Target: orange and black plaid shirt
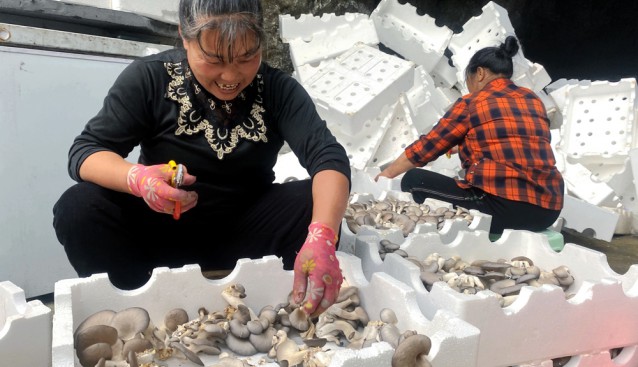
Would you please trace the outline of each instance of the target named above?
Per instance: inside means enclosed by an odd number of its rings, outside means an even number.
[[[561,174],[555,166],[556,161],[550,143],[549,121],[542,101],[530,90],[516,85],[508,78],[499,78],[489,83],[480,91],[466,95],[459,99],[431,130],[405,149],[405,153],[410,161],[418,166],[423,166],[439,157],[458,145],[460,159],[466,175],[463,180],[457,180],[457,184],[462,188],[476,187],[491,194],[511,200],[531,203],[552,210],[562,210],[564,197],[564,182]]]

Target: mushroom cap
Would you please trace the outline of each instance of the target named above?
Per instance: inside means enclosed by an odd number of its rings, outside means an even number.
[[[74,338],[77,333],[84,328],[93,325],[110,325],[112,319],[116,312],[112,310],[102,310],[92,314],[85,319],[79,324],[74,333]]]
[[[431,346],[431,341],[428,336],[421,334],[416,334],[405,339],[397,346],[392,357],[391,366],[394,367],[407,367],[428,366],[429,362],[424,357],[429,353]]]
[[[310,326],[310,319],[308,315],[300,308],[296,308],[290,313],[288,318],[291,326],[300,331],[307,331]]]
[[[77,351],[81,351],[85,349],[89,346],[98,343],[105,343],[111,346],[118,340],[118,333],[116,329],[107,325],[91,325],[84,328],[75,334],[74,341],[74,347]]]
[[[130,307],[116,313],[113,317],[110,325],[117,329],[119,338],[126,341],[145,331],[148,327],[150,323],[150,317],[147,311],[140,307]]]
[[[153,345],[150,340],[141,338],[134,338],[125,342],[122,351],[123,356],[129,356],[130,352],[137,353],[153,348]]]
[[[189,317],[187,312],[182,308],[175,308],[166,313],[164,320],[164,324],[165,328],[171,332],[175,331],[179,325],[183,324],[189,321]]]
[[[106,343],[95,343],[77,352],[79,363],[84,367],[94,367],[102,358],[109,361],[112,357],[112,349],[110,344]]]

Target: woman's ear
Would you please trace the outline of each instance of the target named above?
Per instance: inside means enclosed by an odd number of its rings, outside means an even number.
[[[483,67],[479,66],[476,71],[475,75],[477,82],[481,82],[486,78],[487,72],[486,74],[486,69]]]

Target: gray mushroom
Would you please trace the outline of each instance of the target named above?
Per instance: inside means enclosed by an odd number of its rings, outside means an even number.
[[[175,308],[166,313],[164,320],[164,327],[171,333],[175,331],[179,325],[183,324],[189,321],[188,313],[182,308]]]
[[[118,312],[112,318],[110,325],[116,329],[117,329],[119,338],[125,341],[133,338],[137,335],[143,333],[150,326],[150,317],[147,311],[140,307],[130,307]]]
[[[431,342],[430,338],[422,334],[417,334],[404,339],[397,347],[393,355],[391,363],[391,367],[432,367],[431,364],[426,357],[430,350],[431,346]]]
[[[77,352],[78,359],[80,363],[83,367],[94,367],[101,359],[110,360],[112,357],[112,349],[110,343],[95,343]]]
[[[115,328],[107,325],[100,325],[98,324],[85,327],[76,334],[74,340],[74,346],[77,351],[81,351],[87,348],[88,346],[99,343],[105,343],[110,346],[116,343],[118,339],[118,333]]]

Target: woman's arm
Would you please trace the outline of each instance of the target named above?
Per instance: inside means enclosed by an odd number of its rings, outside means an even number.
[[[405,153],[406,152],[402,152],[400,156],[396,159],[374,178],[376,182],[380,176],[386,177],[391,179],[413,168],[418,167],[409,161]]]
[[[127,177],[129,169],[134,165],[129,162],[116,153],[109,151],[98,151],[87,157],[81,165],[79,173],[82,180],[94,183],[103,187],[122,192],[129,192],[127,185]]]
[[[349,192],[349,180],[343,173],[333,170],[324,170],[317,173],[313,178],[312,188],[313,202],[313,211],[312,222],[320,222],[325,224],[338,234],[340,225],[344,216],[345,210],[348,204]]]

